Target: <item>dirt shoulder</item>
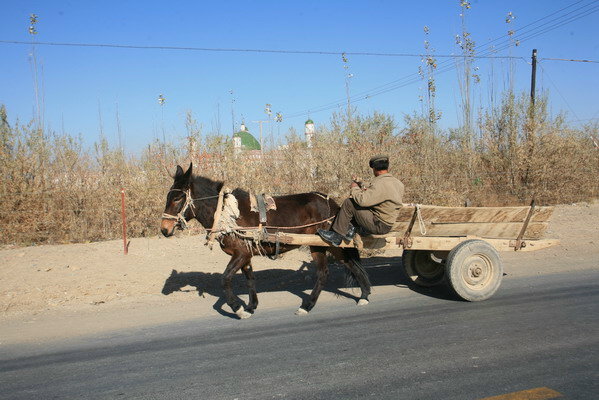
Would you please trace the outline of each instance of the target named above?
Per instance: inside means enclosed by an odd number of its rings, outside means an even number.
[[[209,251],[202,236],[182,236],[168,239],[158,236],[131,240],[128,256],[123,254],[121,241],[66,245],[26,247],[0,250],[0,345],[62,338],[119,329],[170,322],[205,316],[227,315],[230,310],[220,300],[220,275],[230,258],[218,248]],[[546,237],[561,239],[561,246],[530,253],[502,253],[507,278],[599,268],[599,203],[557,206]],[[253,261],[260,294],[260,312],[270,308],[289,307],[291,312],[301,304],[301,293],[310,290],[314,282],[308,251],[296,250],[275,261],[257,256]],[[374,283],[374,294],[391,290],[397,291],[398,296],[409,295],[397,266],[401,252],[390,251],[382,255],[364,260]],[[334,266],[330,287],[342,286],[340,268]],[[325,291],[320,302],[349,300]],[[238,290],[244,292],[244,281],[240,275],[234,280]]]

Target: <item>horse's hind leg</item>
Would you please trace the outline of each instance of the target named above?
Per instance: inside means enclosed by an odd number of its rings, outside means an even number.
[[[255,278],[253,273],[253,269],[251,263],[250,263],[245,266],[241,268],[246,278],[248,287],[249,295],[249,301],[247,309],[248,312],[253,313],[258,305],[258,300],[255,282]]]
[[[233,292],[231,283],[234,275],[239,269],[249,264],[251,256],[243,253],[241,254],[238,253],[233,255],[226,268],[223,274],[223,288],[225,292],[226,301],[229,306],[241,319],[249,318],[252,314],[244,310],[239,299]]]
[[[342,262],[348,270],[351,275],[359,285],[361,290],[361,296],[358,301],[358,305],[365,305],[369,302],[368,298],[371,292],[371,284],[366,271],[364,268],[360,258],[358,250],[354,248],[331,248],[330,251],[336,259]]]
[[[304,300],[300,308],[296,312],[297,315],[305,314],[313,308],[319,296],[327,281],[329,273],[328,264],[326,258],[326,248],[311,247],[311,255],[317,266],[317,281],[309,297]]]

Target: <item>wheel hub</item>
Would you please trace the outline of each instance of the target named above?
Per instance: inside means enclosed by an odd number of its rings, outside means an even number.
[[[484,287],[491,278],[493,268],[491,262],[482,255],[478,254],[477,255],[473,255],[466,260],[466,264],[464,280],[471,288],[475,289]]]

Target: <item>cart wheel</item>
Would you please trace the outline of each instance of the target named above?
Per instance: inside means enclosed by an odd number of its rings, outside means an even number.
[[[496,292],[500,285],[503,274],[503,269],[500,257],[496,249],[488,243],[482,240],[467,240],[459,244],[450,252],[447,260],[445,272],[449,285],[456,295],[465,300],[470,301],[480,301],[488,299]]]
[[[424,287],[431,287],[442,283],[445,276],[445,265],[444,260],[436,259],[431,252],[426,250],[404,250],[402,256],[402,261],[405,273],[416,285]]]

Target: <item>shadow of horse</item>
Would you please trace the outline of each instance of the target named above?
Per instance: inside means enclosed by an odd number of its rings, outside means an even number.
[[[361,260],[370,278],[372,286],[392,286],[407,288],[413,291],[427,296],[445,300],[458,300],[442,285],[428,288],[415,285],[410,278],[406,276],[401,267],[401,257],[372,257]],[[166,280],[162,289],[162,295],[169,295],[175,292],[197,292],[198,296],[203,297],[207,294],[218,298],[213,307],[220,315],[236,318],[236,314],[224,310],[223,306],[226,302],[222,287],[223,274],[219,273],[189,272],[179,272],[174,269]],[[316,264],[304,261],[298,270],[274,269],[261,270],[255,271],[257,292],[276,292],[287,291],[303,300],[310,296],[304,292],[314,287]],[[353,294],[354,288],[360,288],[356,285],[347,281],[344,266],[334,263],[329,264],[330,272],[329,278],[323,290],[348,299],[358,300],[359,296]],[[238,295],[248,295],[249,292],[243,275],[235,274],[232,281],[233,288]]]

